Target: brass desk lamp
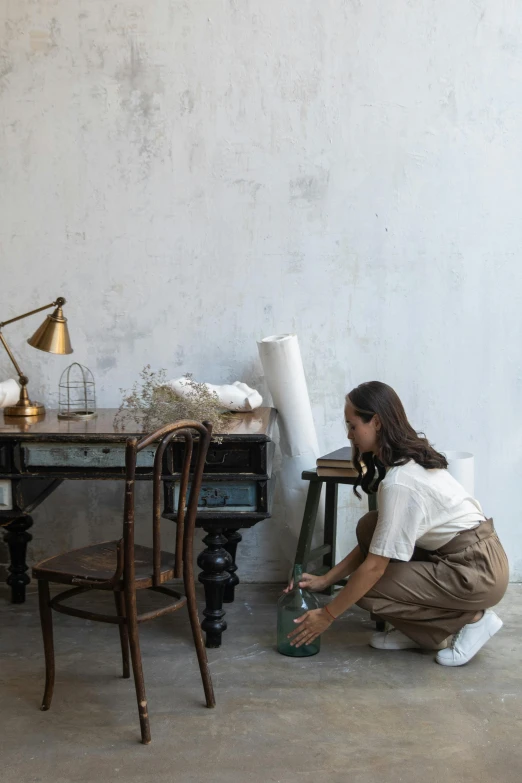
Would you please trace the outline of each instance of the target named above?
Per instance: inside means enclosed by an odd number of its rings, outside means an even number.
[[[21,387],[20,398],[16,405],[6,407],[3,414],[7,417],[32,417],[41,416],[46,410],[41,403],[31,401],[27,391],[28,378],[22,372],[2,334],[2,327],[52,307],[56,308],[52,314],[48,315],[43,323],[27,342],[32,346],[43,351],[58,354],[69,354],[73,352],[70,341],[66,318],[63,315],[62,308],[66,300],[60,296],[56,301],[6,321],[0,323],[0,340],[8,354],[18,374]]]

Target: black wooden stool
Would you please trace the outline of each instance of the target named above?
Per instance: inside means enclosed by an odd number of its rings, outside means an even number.
[[[337,525],[338,484],[355,485],[356,477],[344,477],[318,476],[316,469],[302,472],[302,479],[308,481],[309,485],[301,529],[298,542],[295,559],[295,564],[300,564],[305,571],[308,563],[322,558],[322,566],[315,570],[315,573],[325,573],[335,565]],[[311,547],[323,484],[326,486],[323,544],[313,549]],[[368,495],[368,511],[377,510],[377,495]],[[384,622],[373,616],[371,617],[376,621],[378,630],[384,630]],[[333,594],[333,585],[325,590],[325,594]],[[347,580],[342,578],[335,585],[345,585]]]

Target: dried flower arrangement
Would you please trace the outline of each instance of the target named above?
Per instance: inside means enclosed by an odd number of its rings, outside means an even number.
[[[125,423],[129,421],[135,422],[147,432],[181,419],[188,419],[211,422],[215,432],[220,432],[225,426],[229,413],[224,412],[216,393],[208,390],[205,384],[195,382],[190,374],[186,375],[190,389],[187,397],[180,397],[168,384],[165,370],[153,371],[148,364],[140,373],[140,380],[135,383],[130,391],[122,390],[123,400],[115,417],[114,424],[119,430],[125,430]],[[220,440],[214,436],[213,441]]]

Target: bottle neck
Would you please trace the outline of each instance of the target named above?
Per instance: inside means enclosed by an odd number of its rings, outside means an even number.
[[[293,579],[294,587],[298,588],[298,584],[302,579],[303,573],[303,569],[302,565],[298,564],[296,564],[295,566],[294,564],[293,575]]]

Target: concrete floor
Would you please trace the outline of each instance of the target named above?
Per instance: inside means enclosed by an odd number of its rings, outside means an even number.
[[[433,654],[419,651],[386,652],[374,650],[366,645],[373,627],[366,613],[357,609],[348,613],[324,636],[320,655],[299,661],[278,655],[274,649],[276,587],[240,585],[235,604],[227,606],[229,626],[222,649],[208,651],[218,703],[216,710],[206,710],[185,616],[164,617],[142,627],[142,648],[153,739],[151,746],[141,746],[132,680],[121,680],[117,629],[55,614],[57,680],[52,709],[45,713],[38,710],[43,688],[43,662],[36,596],[33,587],[24,606],[9,605],[5,591],[0,594],[0,669],[2,716],[0,731],[0,778],[3,783],[84,783],[112,781],[170,783],[316,783],[320,778],[328,783],[431,783],[437,781],[514,783],[522,778],[522,696],[521,677],[522,585],[512,585],[499,610],[506,625],[467,667],[448,669],[433,663]]]

